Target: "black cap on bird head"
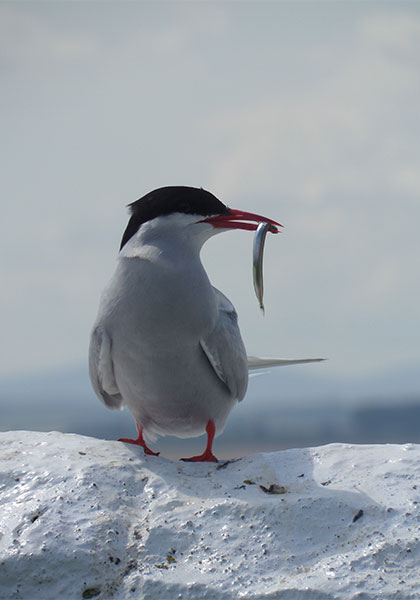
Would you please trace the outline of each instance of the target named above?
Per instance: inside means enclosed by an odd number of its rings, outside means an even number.
[[[212,194],[204,189],[184,186],[166,186],[150,192],[138,200],[128,205],[131,213],[131,217],[122,238],[120,249],[121,250],[131,237],[136,234],[142,224],[155,218],[161,216],[169,215],[173,213],[195,214],[207,217],[215,215],[220,215],[229,213],[229,208],[225,205]]]

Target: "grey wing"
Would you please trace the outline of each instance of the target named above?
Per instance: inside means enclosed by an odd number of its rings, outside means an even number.
[[[96,394],[104,403],[108,407],[112,409],[122,409],[123,405],[123,400],[118,388],[115,378],[111,352],[112,343],[109,334],[103,326],[99,325],[94,328],[91,335],[89,354],[89,371],[92,385]]]
[[[217,375],[225,384],[233,397],[239,401],[244,397],[247,388],[248,380],[248,371],[246,351],[243,343],[238,325],[237,314],[231,302],[217,289],[213,288],[219,307],[219,317],[215,327],[212,332],[201,339],[200,344],[206,356]]]

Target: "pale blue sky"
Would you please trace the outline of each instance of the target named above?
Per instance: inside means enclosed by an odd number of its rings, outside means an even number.
[[[332,375],[356,373],[414,363],[419,360],[420,234],[420,3],[408,2],[258,2],[0,2],[1,138],[1,282],[2,374],[53,368],[83,362],[100,292],[114,268],[117,249],[127,218],[125,205],[156,187],[173,184],[204,186],[230,206],[262,213],[285,224],[284,234],[268,238],[265,255],[265,317],[261,316],[253,290],[251,270],[252,233],[231,232],[210,240],[202,255],[212,281],[230,297],[238,309],[243,336],[250,354],[282,356],[329,356],[327,368]]]

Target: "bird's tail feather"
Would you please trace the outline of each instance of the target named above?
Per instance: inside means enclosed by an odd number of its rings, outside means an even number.
[[[266,358],[260,358],[252,356],[247,356],[248,364],[248,370],[252,370],[278,366],[285,366],[290,365],[324,361],[327,359],[321,358],[290,359]]]

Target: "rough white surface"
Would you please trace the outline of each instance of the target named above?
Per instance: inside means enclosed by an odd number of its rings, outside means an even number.
[[[144,456],[141,449],[120,443],[58,433],[9,432],[0,434],[1,477],[0,482],[0,595],[1,599],[50,600],[80,600],[84,598],[220,600],[252,599],[311,600],[420,599],[420,446],[410,445],[362,446],[338,445],[254,455],[228,464],[199,464],[171,462],[162,458]]]

